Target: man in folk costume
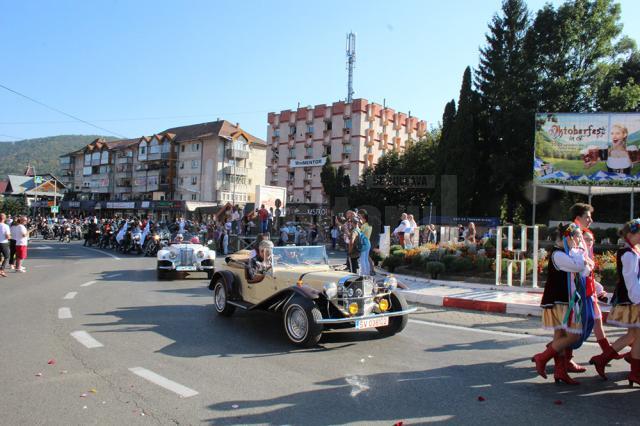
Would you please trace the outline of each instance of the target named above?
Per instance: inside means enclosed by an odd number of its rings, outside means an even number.
[[[627,328],[632,344],[630,356],[625,358],[631,365],[631,370],[628,376],[629,385],[640,384],[640,251],[637,247],[640,243],[640,219],[634,219],[624,225],[620,233],[625,242],[624,247],[618,251],[616,256],[617,262],[618,281],[612,300],[613,307],[607,321],[610,325]],[[606,356],[610,360],[616,357]],[[619,342],[614,342],[614,347]]]
[[[586,304],[586,285],[584,276],[588,275],[593,268],[593,262],[581,247],[582,233],[577,225],[572,223],[567,226],[561,224],[554,233],[556,244],[551,251],[548,264],[548,275],[543,294],[541,305],[543,309],[543,328],[554,330],[553,340],[544,352],[536,354],[532,359],[540,376],[546,378],[546,365],[550,359],[554,357],[554,378],[556,382],[563,382],[569,384],[579,384],[568,375],[569,360],[567,350],[577,349],[588,336],[593,325],[593,310],[590,302]]]
[[[629,334],[622,337],[615,342],[613,348],[608,340],[604,329],[601,310],[598,301],[600,296],[606,298],[606,292],[602,286],[595,280],[595,272],[592,270],[586,278],[586,289],[587,297],[592,301],[594,314],[594,333],[598,343],[602,351],[601,355],[595,356],[590,359],[589,363],[594,365],[599,375],[605,379],[604,370],[607,363],[612,359],[619,359],[623,357],[617,352],[632,342]],[[579,226],[583,234],[581,246],[592,260],[595,262],[595,257],[593,252],[594,234],[589,228],[593,221],[592,216],[593,208],[590,204],[580,203],[576,203],[570,209],[570,215],[574,223]],[[575,363],[571,361],[567,372],[585,372],[584,367],[580,366],[574,369]]]

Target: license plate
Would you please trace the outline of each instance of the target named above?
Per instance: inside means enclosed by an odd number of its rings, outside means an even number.
[[[365,319],[363,320],[356,320],[356,329],[362,329],[378,327],[387,326],[389,323],[389,317],[385,315],[385,317]]]
[[[176,271],[195,271],[197,268],[194,266],[178,266],[177,268],[176,266]]]

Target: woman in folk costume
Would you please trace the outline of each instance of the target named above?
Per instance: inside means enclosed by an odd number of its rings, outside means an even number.
[[[602,286],[596,281],[593,269],[586,278],[587,297],[591,299],[593,304],[594,318],[594,325],[593,330],[598,343],[603,353],[590,359],[589,363],[595,366],[596,370],[601,377],[606,379],[604,371],[606,366],[611,359],[620,359],[624,356],[617,353],[626,346],[631,344],[632,340],[629,333],[615,341],[612,346],[607,338],[603,325],[602,316],[598,301],[598,297],[606,297],[606,292]],[[591,259],[595,261],[593,250],[594,238],[593,232],[589,228],[593,221],[592,217],[593,209],[591,205],[583,203],[576,203],[570,209],[570,215],[573,219],[574,223],[579,226],[583,234],[583,247]],[[585,372],[584,367],[578,366],[574,369],[575,364],[571,361],[567,372]]]
[[[554,232],[556,243],[549,256],[548,273],[541,304],[543,311],[543,328],[554,330],[553,340],[544,352],[536,354],[532,359],[540,376],[546,378],[546,365],[550,359],[554,358],[554,378],[556,382],[564,382],[568,384],[579,384],[568,375],[569,357],[572,349],[577,349],[588,336],[593,325],[592,303],[587,303],[585,277],[593,268],[593,263],[584,250],[580,248],[582,234],[579,227],[572,223],[567,226],[559,225],[558,229]]]
[[[631,371],[628,376],[629,384],[640,384],[640,251],[637,247],[640,243],[640,219],[634,219],[624,225],[620,233],[625,242],[625,246],[617,252],[617,262],[618,282],[612,300],[613,307],[609,315],[607,322],[611,325],[627,328],[633,341],[630,356],[626,358],[631,365]]]

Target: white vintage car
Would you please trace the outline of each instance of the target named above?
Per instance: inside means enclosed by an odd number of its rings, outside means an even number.
[[[200,244],[199,240],[188,234],[178,234],[172,238],[170,244],[162,247],[157,254],[157,276],[158,280],[169,279],[174,277],[176,272],[184,272],[188,273],[199,272],[206,272],[208,280],[213,277],[215,259],[216,255],[215,251],[208,248],[207,246]]]

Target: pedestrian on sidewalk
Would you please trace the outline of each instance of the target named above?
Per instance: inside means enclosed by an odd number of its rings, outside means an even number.
[[[334,225],[331,230],[332,248],[332,250],[336,251],[336,245],[339,234],[338,228],[337,225]]]
[[[593,262],[580,247],[582,240],[582,234],[579,227],[572,223],[567,226],[560,224],[554,232],[554,239],[556,243],[549,256],[547,280],[542,297],[541,306],[543,310],[542,322],[545,329],[554,331],[553,341],[548,345],[546,350],[535,355],[532,360],[536,365],[536,369],[539,375],[546,379],[546,365],[550,359],[554,358],[554,378],[556,382],[563,382],[569,384],[579,384],[568,375],[567,368],[569,360],[566,356],[566,350],[577,345],[587,337],[582,325],[593,319],[586,314],[590,307],[585,305],[585,300],[580,296],[584,294],[585,286],[583,276],[588,275],[594,266]]]
[[[0,249],[2,257],[2,263],[0,267],[0,276],[5,277],[7,276],[5,270],[9,264],[10,253],[9,240],[11,237],[10,231],[10,227],[5,223],[6,219],[6,215],[4,213],[0,213]]]
[[[612,301],[613,307],[608,317],[607,323],[614,326],[627,328],[633,342],[630,354],[625,358],[631,365],[631,370],[627,378],[630,385],[640,384],[640,251],[639,247],[640,241],[640,219],[634,219],[624,225],[620,233],[625,242],[624,248],[618,250],[616,257],[617,261],[618,280]],[[617,352],[610,351],[605,355],[601,355],[602,359],[598,359],[595,364],[603,369],[597,372],[605,378],[604,373],[604,367],[609,360],[619,358]],[[617,340],[612,346],[619,347]]]
[[[16,238],[18,234],[19,216],[13,218],[10,227],[10,233],[11,235],[9,241],[10,252],[9,263],[11,270],[15,270],[16,256]]]
[[[17,231],[15,236],[16,246],[16,258],[15,271],[22,273],[27,272],[23,265],[23,261],[27,258],[27,248],[28,244],[29,234],[25,225],[27,222],[26,217],[23,216],[18,219]]]
[[[410,224],[408,220],[408,216],[406,213],[402,213],[400,217],[400,222],[398,226],[394,229],[393,234],[398,238],[399,244],[404,248],[406,248],[405,241],[405,234],[408,229],[409,233],[411,228]]]
[[[623,357],[617,353],[632,343],[632,337],[629,332],[615,341],[613,347],[608,340],[604,329],[601,311],[599,305],[599,297],[606,297],[606,292],[602,286],[595,279],[595,273],[592,271],[586,278],[587,290],[587,297],[590,298],[593,305],[594,315],[594,333],[598,343],[602,351],[600,355],[591,358],[589,363],[595,366],[597,372],[604,379],[606,379],[605,370],[606,364],[612,359],[619,359]],[[589,257],[593,260],[595,259],[593,250],[594,238],[594,234],[589,228],[593,222],[592,215],[594,210],[591,205],[583,203],[576,203],[570,209],[570,215],[574,223],[581,228],[583,241],[582,246]],[[579,367],[575,372],[582,372],[583,367]],[[574,368],[570,364],[569,373]]]

